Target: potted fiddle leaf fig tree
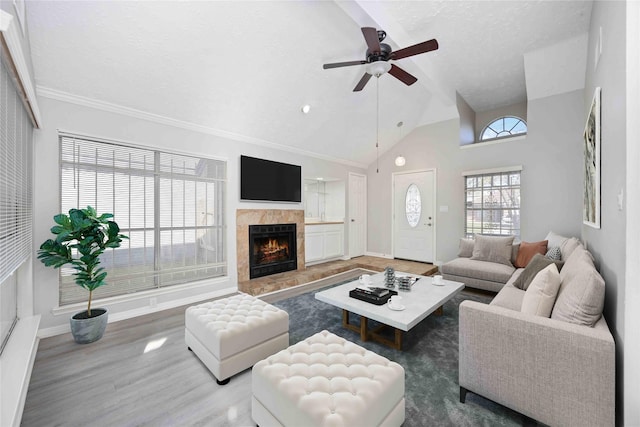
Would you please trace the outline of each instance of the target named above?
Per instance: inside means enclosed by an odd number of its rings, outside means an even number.
[[[92,297],[94,290],[106,284],[107,272],[100,266],[100,255],[107,249],[120,247],[122,240],[128,237],[120,233],[120,229],[116,222],[109,219],[114,216],[109,213],[98,215],[94,208],[89,206],[85,209],[70,209],[68,214],[61,213],[54,216],[55,226],[51,228],[51,232],[55,235],[55,239],[49,239],[42,243],[38,252],[38,258],[47,266],[58,268],[70,264],[75,271],[75,284],[89,291],[87,310],[75,314],[70,320],[71,330],[75,341],[82,344],[96,341],[101,338],[106,328],[108,317],[108,311],[104,308],[91,308]]]

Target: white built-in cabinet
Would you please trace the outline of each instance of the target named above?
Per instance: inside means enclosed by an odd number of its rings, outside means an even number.
[[[344,255],[344,223],[317,223],[315,224],[305,224],[305,263],[308,265],[339,258]]]

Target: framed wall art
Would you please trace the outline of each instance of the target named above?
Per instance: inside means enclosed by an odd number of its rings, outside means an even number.
[[[583,187],[583,223],[591,227],[600,229],[600,195],[601,162],[600,158],[601,146],[600,134],[601,132],[600,123],[601,119],[600,108],[601,87],[597,87],[595,91],[587,119],[583,136],[584,166],[583,170],[584,176]]]

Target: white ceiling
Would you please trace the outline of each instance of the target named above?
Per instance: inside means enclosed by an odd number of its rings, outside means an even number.
[[[372,164],[376,155],[376,78],[372,79],[362,92],[351,92],[364,72],[364,66],[322,70],[323,63],[364,59],[366,46],[359,27],[373,26],[387,31],[386,43],[397,49],[436,37],[440,50],[394,62],[419,79],[409,88],[388,74],[379,78],[380,119],[379,138],[382,153],[419,125],[455,117],[455,94],[456,90],[478,112],[527,100],[524,54],[546,48],[588,31],[592,1],[444,1],[255,1],[182,1],[178,2],[78,1],[27,1],[27,16],[36,83],[41,94],[69,99],[69,95],[115,104],[247,140],[271,144],[363,165]],[[562,55],[555,55],[554,62],[545,66],[563,68]],[[302,105],[311,104],[311,112],[305,116],[300,110]]]

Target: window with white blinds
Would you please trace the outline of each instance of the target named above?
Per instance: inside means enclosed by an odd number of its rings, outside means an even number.
[[[0,61],[0,322],[0,349],[3,348],[17,318],[17,282],[12,274],[32,255],[32,141],[33,126],[24,108],[18,93],[13,84],[12,79],[5,68],[4,63]]]
[[[465,175],[465,234],[470,237],[475,234],[502,235],[511,235],[520,236],[520,182],[521,174],[519,169],[514,171],[495,172]]]
[[[120,248],[107,250],[101,257],[101,264],[108,272],[107,285],[94,290],[94,298],[122,295],[227,275],[225,206],[226,188],[226,162],[217,160],[178,154],[61,134],[60,138],[61,192],[61,211],[66,212],[72,208],[94,207],[100,213],[112,213],[123,234],[129,237]],[[74,284],[71,268],[61,268],[60,305],[87,300],[86,291]]]

